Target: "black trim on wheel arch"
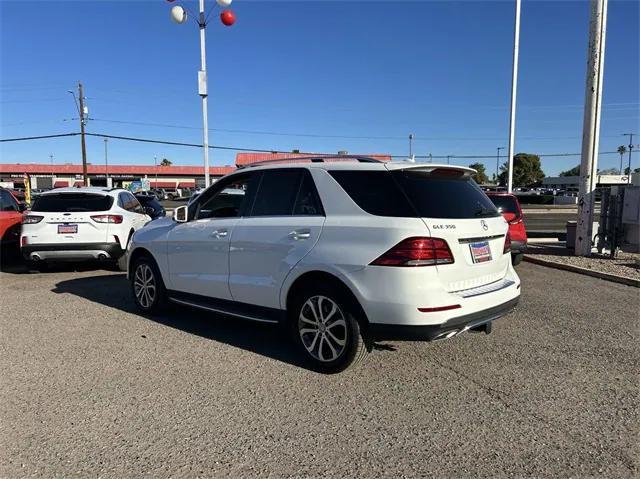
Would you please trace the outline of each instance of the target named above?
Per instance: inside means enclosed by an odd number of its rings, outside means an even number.
[[[520,296],[497,306],[465,315],[452,318],[444,323],[433,325],[400,325],[384,323],[371,323],[369,326],[369,332],[374,340],[403,340],[428,341],[433,339],[446,333],[455,331],[459,332],[467,328],[471,329],[482,325],[488,322],[498,319],[514,310],[519,301]]]

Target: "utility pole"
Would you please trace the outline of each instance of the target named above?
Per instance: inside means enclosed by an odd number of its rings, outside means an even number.
[[[450,164],[450,155],[447,155],[447,164]]]
[[[414,136],[411,132],[409,135],[409,158],[411,159],[413,158],[412,147]]]
[[[104,138],[104,142],[105,160],[105,184],[108,188],[108,177],[109,179],[108,172],[108,153],[107,146],[108,138]]]
[[[623,134],[623,136],[627,136],[629,137],[628,154],[628,183],[631,183],[631,162],[632,150],[634,146],[633,143],[633,139],[634,133],[626,133],[628,134]]]
[[[580,256],[590,256],[592,248],[593,222],[593,212],[595,204],[595,190],[597,175],[601,110],[601,104],[603,85],[604,59],[606,34],[607,4],[608,0],[591,0],[590,29],[588,48],[588,56],[585,92],[585,100],[580,175],[578,211],[578,218],[575,243],[575,255]]]
[[[50,159],[50,162],[52,167],[53,167],[54,157],[54,155],[52,154],[49,155]]]
[[[507,193],[512,193],[513,187],[513,165],[515,133],[516,107],[517,85],[519,48],[520,22],[521,0],[516,0],[515,10],[514,31],[513,59],[512,64],[512,79],[511,94],[510,117],[509,143],[508,154],[507,189]]]
[[[496,186],[498,185],[499,181],[499,166],[500,154],[500,150],[505,149],[504,147],[497,147],[496,169]]]
[[[85,131],[86,119],[83,90],[83,85],[79,81],[78,86],[80,115],[81,137],[82,158],[83,166],[83,180],[84,186],[88,186],[87,162],[86,147]]]

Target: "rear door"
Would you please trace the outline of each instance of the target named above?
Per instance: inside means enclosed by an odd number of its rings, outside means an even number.
[[[503,254],[507,224],[488,197],[469,176],[465,169],[421,167],[393,170],[391,174],[411,203],[418,216],[422,218],[430,231],[432,236],[446,240],[454,258],[454,264],[437,265],[438,274],[448,291],[457,291],[472,288],[500,280],[506,275],[511,256]]]
[[[32,215],[44,216],[39,223],[25,225],[25,234],[28,228],[29,243],[45,243],[50,244],[71,242],[80,243],[103,243],[108,241],[109,224],[96,222],[90,217],[107,213],[111,209],[114,199],[110,196],[101,194],[78,192],[62,192],[41,195],[36,199],[31,210]]]
[[[254,204],[248,216],[241,219],[234,229],[231,238],[229,285],[233,300],[273,308],[279,308],[280,288],[287,274],[313,247],[318,240],[325,218],[320,200],[310,173],[304,168],[267,169],[262,173]]]

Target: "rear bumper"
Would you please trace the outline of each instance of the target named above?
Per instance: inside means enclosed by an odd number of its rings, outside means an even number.
[[[21,249],[24,258],[28,260],[76,260],[99,259],[108,259],[117,260],[126,252],[121,247],[119,243],[66,243],[64,244],[30,244],[22,246]]]
[[[514,310],[519,301],[519,296],[511,300],[497,306],[465,315],[452,318],[443,323],[435,325],[407,325],[378,323],[369,325],[369,333],[374,340],[402,340],[427,341],[452,336],[481,326],[505,315]]]

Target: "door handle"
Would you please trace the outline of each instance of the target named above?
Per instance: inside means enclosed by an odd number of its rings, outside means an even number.
[[[228,235],[228,231],[225,229],[217,229],[212,232],[210,236],[213,237],[218,238],[222,238],[227,236]]]
[[[303,229],[299,230],[295,230],[289,233],[289,237],[295,240],[302,240],[310,238],[311,235],[310,230],[306,229]]]

